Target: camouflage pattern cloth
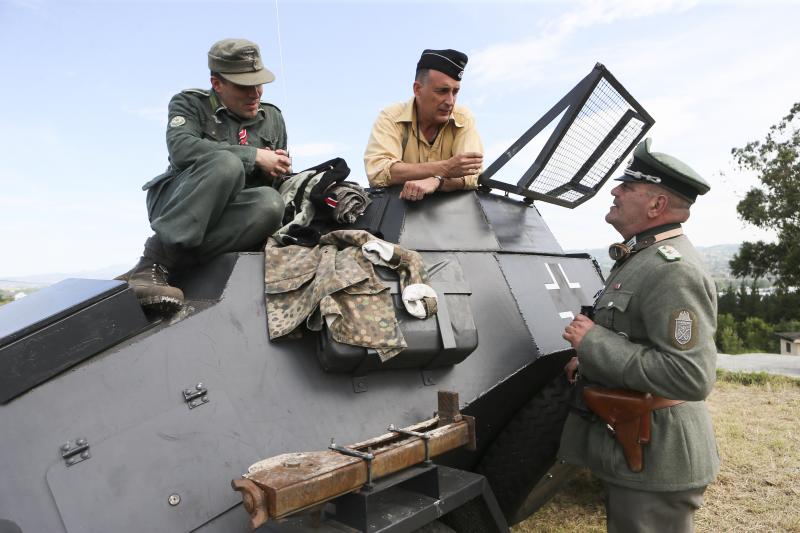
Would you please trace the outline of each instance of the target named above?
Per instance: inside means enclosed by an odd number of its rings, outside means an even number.
[[[383,246],[393,247],[392,260],[387,264],[399,272],[401,289],[410,284],[427,284],[428,279],[421,256],[417,253],[383,241],[362,230],[338,230],[322,236],[319,245],[312,248],[296,245],[280,247],[271,242],[265,249],[265,286],[269,335],[272,340],[287,335],[303,323],[312,331],[320,331],[325,324],[337,342],[375,349],[383,362],[401,352],[407,345],[398,325],[389,289],[375,273],[373,263],[362,250],[362,246],[371,241],[377,241]]]

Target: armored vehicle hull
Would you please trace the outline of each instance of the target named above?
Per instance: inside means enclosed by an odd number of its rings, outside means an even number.
[[[563,328],[602,285],[602,278],[590,257],[565,255],[533,205],[484,191],[439,195],[414,205],[399,200],[396,191],[385,191],[376,201],[361,225],[422,254],[427,266],[446,265],[431,276],[431,283],[466,297],[449,304],[450,325],[457,325],[465,313],[470,314],[477,335],[475,348],[456,364],[381,367],[375,364],[337,367],[342,357],[326,354],[318,334],[270,341],[267,331],[264,290],[264,254],[256,253],[228,254],[178,278],[189,302],[180,316],[148,321],[125,340],[102,340],[106,332],[87,333],[85,339],[43,334],[45,327],[27,326],[6,334],[0,355],[10,365],[13,346],[25,341],[42,364],[96,340],[101,350],[52,377],[21,377],[30,387],[0,406],[0,480],[0,530],[31,532],[148,531],[248,531],[248,517],[230,483],[257,460],[282,453],[324,449],[333,436],[340,442],[356,442],[384,432],[387,425],[406,426],[430,417],[439,389],[459,392],[462,412],[476,417],[477,451],[458,450],[442,457],[440,463],[468,470],[478,469],[492,444],[517,413],[560,372],[569,353],[561,335]],[[100,321],[97,301],[83,307],[80,298],[57,324],[76,316]],[[36,305],[44,316],[53,304],[45,289]],[[121,283],[113,306],[135,298]],[[443,351],[442,328],[438,323],[436,352]],[[10,317],[16,304],[9,304],[0,318]],[[407,336],[412,354],[415,340],[413,331]],[[505,511],[513,515],[520,502]]]

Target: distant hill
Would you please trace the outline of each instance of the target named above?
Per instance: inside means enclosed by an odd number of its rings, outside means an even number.
[[[128,264],[112,265],[98,269],[77,272],[75,273],[50,273],[26,276],[16,276],[0,279],[0,289],[4,289],[8,291],[13,290],[38,289],[68,278],[99,279],[112,279],[128,270],[135,264],[135,260]]]
[[[47,286],[67,278],[110,279],[128,270],[136,261],[132,261],[128,264],[113,265],[99,269],[74,273],[54,273],[15,277],[11,279],[0,279],[0,288],[7,291],[22,290],[26,292]],[[740,244],[722,244],[697,248],[708,268],[713,278],[718,281],[723,280],[728,281],[732,279],[730,274],[729,261],[739,249]],[[604,274],[607,275],[614,262],[609,258],[607,248],[585,250],[570,250],[569,253],[588,253],[597,260]]]
[[[729,262],[738,251],[740,246],[739,244],[722,244],[697,248],[710,273],[715,280],[730,280],[731,276]],[[609,257],[607,248],[600,249],[582,250],[571,250],[570,253],[587,253],[594,257],[598,262],[604,274],[607,276],[614,262]]]

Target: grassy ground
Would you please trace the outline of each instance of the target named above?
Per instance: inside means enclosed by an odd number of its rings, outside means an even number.
[[[713,418],[722,465],[718,480],[710,486],[705,495],[705,504],[696,515],[697,532],[800,532],[800,380],[760,373],[748,373],[719,371],[717,386],[707,401]],[[553,532],[605,532],[605,519],[601,484],[587,472],[582,472],[549,503],[533,516],[512,529],[513,533]]]

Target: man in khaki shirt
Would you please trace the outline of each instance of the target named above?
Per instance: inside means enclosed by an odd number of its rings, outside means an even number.
[[[413,202],[437,191],[450,191],[476,188],[483,161],[483,148],[472,114],[465,108],[455,104],[460,87],[460,82],[467,59],[466,54],[453,50],[435,50],[425,49],[419,61],[413,86],[414,98],[407,102],[394,104],[382,110],[374,124],[364,156],[365,168],[370,185],[376,188],[404,184],[399,197]]]

